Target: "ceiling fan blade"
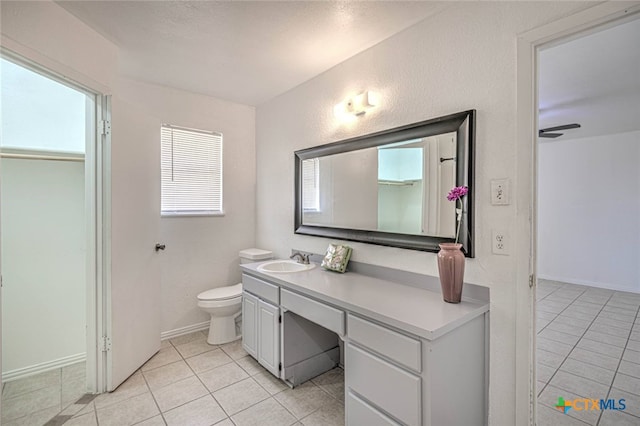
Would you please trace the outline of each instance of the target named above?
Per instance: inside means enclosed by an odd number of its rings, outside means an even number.
[[[540,132],[546,132],[544,133],[551,132],[561,130],[574,129],[582,127],[580,126],[582,125],[575,123],[571,123],[573,124],[569,124],[558,126],[542,129],[540,129]]]
[[[539,137],[546,138],[556,138],[563,135],[563,133],[548,133],[541,130],[539,132]]]

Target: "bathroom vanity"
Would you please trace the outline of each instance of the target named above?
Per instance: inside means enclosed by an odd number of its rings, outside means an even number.
[[[345,413],[347,425],[423,425],[428,426],[451,425],[483,425],[487,423],[488,299],[466,300],[459,304],[445,304],[439,291],[434,291],[434,277],[425,277],[426,286],[416,286],[416,275],[377,267],[371,269],[361,268],[365,273],[352,272],[337,274],[318,267],[303,272],[285,273],[270,273],[258,271],[259,263],[241,265],[243,272],[243,346],[262,366],[293,387],[336,366],[343,351],[345,378]],[[408,286],[403,280],[408,277],[415,282]]]

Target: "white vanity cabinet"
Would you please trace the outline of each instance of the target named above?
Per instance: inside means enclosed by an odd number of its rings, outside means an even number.
[[[296,386],[338,365],[342,351],[344,356],[345,386],[345,425],[350,426],[483,426],[487,424],[488,319],[488,302],[483,299],[464,301],[456,306],[443,302],[440,292],[408,286],[362,274],[334,274],[317,268],[300,274],[260,274],[255,265],[243,265],[243,347],[266,368],[291,386]]]
[[[449,425],[480,426],[486,424],[485,377],[485,316],[481,315],[433,340],[408,335],[360,317],[349,314],[347,320],[348,341],[345,347],[346,424],[429,426]]]
[[[243,340],[243,348],[265,368],[277,377],[280,377],[280,328],[279,287],[254,277],[246,276],[243,279],[243,299],[242,304],[243,320],[242,324]]]

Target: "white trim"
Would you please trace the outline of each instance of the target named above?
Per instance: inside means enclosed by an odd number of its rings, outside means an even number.
[[[166,340],[188,334],[198,331],[200,331],[208,329],[210,324],[210,320],[205,322],[199,323],[184,327],[172,330],[161,332],[161,340]]]
[[[2,381],[5,383],[48,371],[53,370],[86,361],[86,353],[79,353],[71,356],[63,357],[58,359],[37,364],[9,371],[2,373]]]
[[[640,3],[605,2],[527,32],[517,38],[517,137],[516,168],[517,172],[515,245],[516,261],[515,291],[516,295],[515,352],[516,381],[515,386],[515,414],[514,424],[536,424],[537,389],[535,358],[535,289],[529,289],[529,275],[536,275],[536,250],[537,240],[536,217],[537,201],[536,197],[537,125],[537,55],[540,48],[569,38],[579,33],[626,19],[640,11]]]
[[[3,56],[8,57],[33,71],[45,70],[49,76],[54,75],[62,84],[70,85],[75,88],[80,87],[89,94],[96,93],[109,93],[110,89],[105,85],[78,71],[23,44],[2,33],[0,40],[0,52]]]

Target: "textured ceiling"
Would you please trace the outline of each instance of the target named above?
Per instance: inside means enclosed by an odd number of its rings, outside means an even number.
[[[116,44],[121,50],[121,73],[137,79],[251,105],[258,105],[308,80],[356,54],[405,29],[448,6],[445,2],[359,1],[355,2],[297,1],[272,2],[268,1],[58,1],[59,5]]]
[[[559,140],[628,132],[640,129],[640,18],[636,20],[598,31],[541,51],[540,55],[539,82],[540,128],[544,128],[571,123],[580,123],[582,128],[574,130],[567,130]],[[541,139],[541,141],[552,141],[555,139]]]

